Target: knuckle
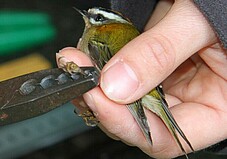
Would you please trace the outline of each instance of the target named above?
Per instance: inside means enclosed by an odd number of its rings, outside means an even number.
[[[144,34],[144,39],[143,44],[141,50],[141,56],[144,56],[145,61],[147,61],[148,65],[152,68],[152,72],[154,69],[158,72],[164,74],[169,71],[174,67],[175,59],[175,52],[173,46],[170,41],[169,39],[164,36],[160,35],[152,36],[145,33]]]

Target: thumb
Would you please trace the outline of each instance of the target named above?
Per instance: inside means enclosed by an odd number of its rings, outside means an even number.
[[[214,33],[204,17],[190,0],[186,0],[182,1],[176,1],[166,16],[155,26],[151,29],[145,32],[130,42],[124,47],[107,63],[102,72],[100,85],[105,94],[111,99],[117,102],[125,104],[135,101],[144,95],[170,75],[176,68],[193,54],[202,48],[215,42],[216,38]]]

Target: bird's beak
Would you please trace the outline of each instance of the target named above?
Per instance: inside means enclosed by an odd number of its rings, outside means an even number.
[[[84,17],[88,17],[88,12],[85,10],[80,10],[74,7],[73,7],[76,11]]]
[[[75,10],[80,14],[81,14],[85,22],[86,27],[90,27],[91,26],[89,20],[89,15],[88,11],[84,10],[80,10],[74,7]]]

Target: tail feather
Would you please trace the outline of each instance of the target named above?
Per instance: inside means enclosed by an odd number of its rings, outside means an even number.
[[[172,115],[169,110],[165,105],[164,108],[163,106],[164,111],[168,117],[168,121],[169,120],[171,125],[175,128],[180,135],[185,141],[193,152],[194,150],[191,144],[183,132],[180,128],[179,126]]]
[[[187,155],[187,154],[184,148],[183,147],[183,146],[180,141],[178,136],[177,135],[176,130],[179,131],[176,129],[175,128],[175,127],[173,123],[172,124],[172,120],[167,116],[169,115],[164,115],[160,116],[160,117],[165,124],[168,129],[172,135],[179,146],[182,152],[185,154],[186,158],[188,158]]]
[[[193,152],[194,150],[192,146],[187,138],[176,122],[168,108],[168,106],[163,94],[158,90],[162,88],[157,88],[153,90],[148,94],[143,97],[141,101],[143,106],[149,110],[150,110],[160,117],[176,141],[180,148],[187,158],[188,158],[185,150],[180,141],[178,136],[176,132],[176,130],[185,141],[191,149]]]
[[[135,102],[127,105],[127,107],[132,115],[133,115],[134,118],[142,131],[147,141],[152,145],[152,140],[149,126],[147,120],[144,110],[143,106],[141,104],[141,100],[139,100]]]
[[[172,126],[173,124],[173,126],[177,131],[180,135],[185,141],[193,152],[194,150],[191,144],[183,132],[180,128],[176,121],[175,120],[173,116],[169,110],[168,105],[165,99],[163,94],[161,93],[163,92],[161,88],[160,87],[156,87],[157,92],[161,95],[160,102],[161,103],[163,107],[162,107],[165,113],[168,117],[168,119],[171,123]]]

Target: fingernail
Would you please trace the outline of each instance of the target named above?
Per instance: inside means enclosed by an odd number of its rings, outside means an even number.
[[[82,100],[78,102],[79,105],[84,108],[87,108],[87,104]]]
[[[129,65],[128,65],[122,61],[119,61],[109,68],[103,73],[103,77],[101,79],[101,86],[106,95],[111,99],[117,101],[121,101],[128,98],[130,96],[136,91],[139,85],[138,79],[136,75]]]
[[[96,108],[95,102],[93,96],[89,93],[85,93],[83,96],[86,103],[93,112],[96,112],[97,109]]]
[[[65,66],[67,62],[69,62],[71,61],[64,56],[59,53],[56,53],[56,58],[58,67],[60,68],[64,68],[64,66]]]
[[[64,55],[61,55],[58,51],[56,54],[56,58],[58,62],[58,59],[62,57]]]

